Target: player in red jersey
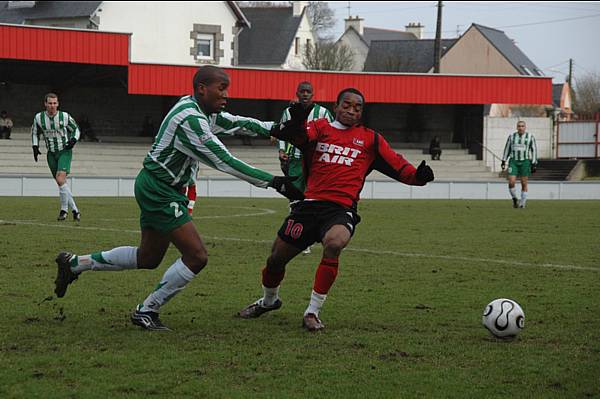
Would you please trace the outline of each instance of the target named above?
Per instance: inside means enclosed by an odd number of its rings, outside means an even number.
[[[271,130],[272,135],[292,143],[303,151],[304,171],[307,182],[305,199],[292,205],[292,210],[279,230],[266,265],[262,271],[262,283],[264,296],[240,311],[239,316],[246,318],[255,318],[267,312],[281,307],[282,302],[279,298],[279,286],[284,277],[286,264],[313,242],[322,242],[323,254],[317,269],[310,302],[303,316],[303,326],[310,331],[322,330],[324,326],[319,317],[319,313],[338,272],[339,258],[342,249],[347,246],[360,220],[357,210],[357,203],[367,175],[375,169],[405,184],[422,186],[434,179],[433,170],[423,162],[417,169],[400,155],[394,152],[382,136],[360,124],[364,105],[364,97],[358,90],[350,88],[341,91],[336,102],[334,123],[323,119],[304,124],[305,117],[301,107],[294,107],[292,120]]]

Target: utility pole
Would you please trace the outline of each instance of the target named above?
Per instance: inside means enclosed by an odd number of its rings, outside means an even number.
[[[436,35],[434,47],[434,73],[440,73],[441,44],[442,22],[442,1],[438,1],[438,6],[437,4],[438,9],[437,18]]]
[[[570,58],[569,61],[569,72],[568,76],[567,81],[569,85],[569,89],[571,89],[572,81],[572,73],[573,63],[573,59]]]
[[[352,2],[348,1],[347,10],[348,8],[348,18],[352,17],[351,16],[351,3]]]

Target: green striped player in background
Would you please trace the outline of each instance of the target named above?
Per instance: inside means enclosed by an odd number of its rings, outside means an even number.
[[[231,115],[223,111],[228,98],[229,76],[220,68],[213,66],[201,66],[193,77],[194,95],[182,97],[167,114],[160,127],[153,145],[143,162],[143,167],[136,179],[134,189],[136,200],[140,209],[141,240],[139,247],[123,246],[82,256],[61,252],[56,259],[58,267],[55,292],[58,297],[63,297],[69,285],[85,271],[119,271],[129,269],[153,269],[158,268],[171,242],[182,254],[166,271],[156,287],[143,302],[137,305],[131,316],[131,322],[148,330],[169,330],[159,319],[160,308],[185,287],[206,266],[208,259],[206,248],[187,210],[188,200],[183,193],[197,169],[198,163],[220,170],[262,188],[273,187],[280,193],[291,199],[304,197],[291,183],[292,178],[275,176],[256,168],[234,157],[217,137],[218,133],[237,127],[268,137],[274,122],[262,122],[255,119]]]
[[[528,194],[528,178],[531,173],[535,173],[538,163],[536,142],[534,136],[530,133],[526,132],[526,123],[523,121],[518,121],[517,126],[517,132],[512,133],[507,139],[502,158],[501,167],[503,171],[506,167],[506,162],[508,159],[508,185],[514,208],[525,208]],[[521,183],[521,199],[519,202],[515,186],[517,177],[520,177]]]
[[[279,140],[279,158],[282,170],[286,176],[296,177],[293,183],[300,191],[304,192],[306,185],[306,181],[303,172],[302,154],[300,150],[288,142]],[[305,110],[311,110],[307,118],[307,122],[318,119],[326,118],[329,122],[333,122],[334,118],[328,109],[320,105],[313,102],[314,89],[311,83],[307,81],[299,82],[296,93],[296,97]],[[280,123],[285,123],[291,119],[289,107],[284,110],[281,118]],[[305,254],[311,254],[311,247],[309,246],[302,252]]]
[[[301,151],[290,143],[279,140],[279,158],[282,165],[283,172],[288,176],[297,176],[298,178],[294,181],[294,185],[303,192],[306,185],[303,175],[302,166],[302,156]],[[311,110],[307,119],[308,122],[318,119],[324,118],[333,123],[333,116],[328,109],[313,102],[313,85],[309,82],[305,81],[298,84],[296,95],[299,103],[307,110]],[[289,107],[284,110],[280,122],[281,123],[287,122],[290,118]]]
[[[41,134],[45,140],[47,151],[47,161],[51,172],[59,188],[60,208],[57,220],[61,221],[66,219],[70,207],[75,221],[80,221],[81,215],[67,183],[67,177],[70,172],[70,168],[72,157],[72,149],[79,139],[80,131],[74,119],[66,112],[58,110],[59,103],[57,94],[49,93],[45,97],[45,111],[40,112],[35,115],[32,127],[32,146],[35,163],[40,155],[39,146],[39,135]]]

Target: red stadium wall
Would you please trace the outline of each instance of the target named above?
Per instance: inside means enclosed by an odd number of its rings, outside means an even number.
[[[368,103],[435,104],[552,104],[552,79],[543,77],[503,76],[473,76],[453,75],[358,73],[297,71],[225,68],[233,80],[228,94],[231,98],[270,100],[291,100],[299,81],[310,80],[316,89],[315,96],[320,101],[333,102],[341,88],[356,87],[364,93]],[[128,94],[138,94],[168,96],[178,96],[191,93],[191,80],[198,66],[182,66],[135,64],[129,63],[129,34],[98,32],[86,30],[58,29],[0,24],[0,59],[128,66]]]
[[[37,61],[64,62],[90,64],[127,66],[129,62],[129,34],[124,34],[62,29],[30,27],[26,26],[0,25],[0,59],[26,60]]]
[[[551,78],[539,78],[515,76],[468,76],[421,74],[382,74],[270,70],[225,68],[232,80],[229,96],[233,98],[265,99],[274,100],[289,100],[295,92],[298,82],[309,79],[315,88],[315,97],[322,101],[333,102],[341,89],[348,87],[356,87],[364,94],[368,102],[379,103],[434,104],[490,104],[494,103],[517,104],[551,104],[552,82]],[[197,67],[138,64],[129,64],[129,90],[130,94],[172,95],[177,96],[190,93],[192,79]]]

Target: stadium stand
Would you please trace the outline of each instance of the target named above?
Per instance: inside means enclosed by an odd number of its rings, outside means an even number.
[[[71,169],[74,176],[135,177],[140,169],[142,162],[150,147],[150,138],[131,137],[129,141],[127,138],[115,138],[109,142],[105,140],[99,143],[93,142],[80,142],[75,147]],[[402,154],[415,166],[423,160],[430,164],[435,173],[437,180],[480,180],[499,180],[498,173],[493,173],[480,161],[466,150],[456,147],[451,144],[443,147],[442,161],[431,161],[429,154],[424,153],[423,149],[428,147],[428,143],[392,143],[392,147],[398,152]],[[49,173],[44,155],[37,164],[33,161],[29,128],[14,128],[11,140],[0,140],[0,175],[47,175]],[[225,139],[226,145],[236,157],[273,174],[281,174],[276,148],[259,143],[267,140],[255,140],[256,146],[243,146],[240,139]],[[200,176],[227,176],[221,172],[208,168],[201,168]],[[389,178],[377,172],[372,172],[368,180],[388,180]],[[45,153],[45,147],[43,143],[40,149]]]
[[[561,181],[568,180],[569,175],[577,163],[577,160],[539,160],[538,167],[536,173],[531,175],[530,180],[557,181]]]

